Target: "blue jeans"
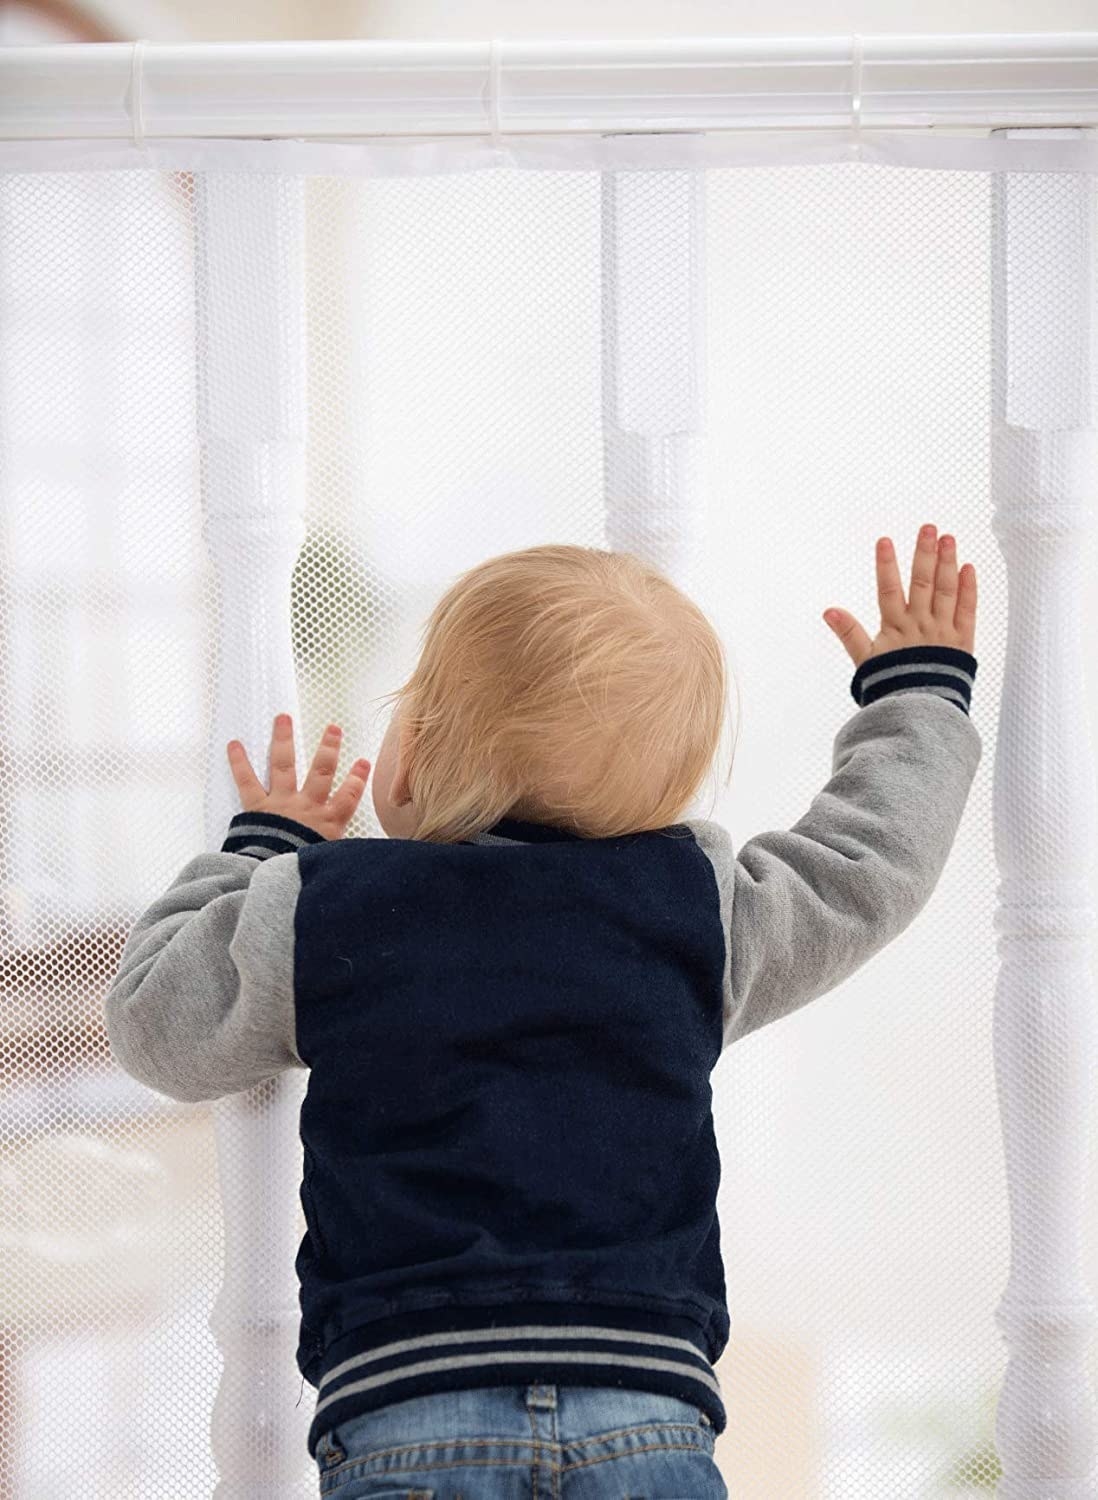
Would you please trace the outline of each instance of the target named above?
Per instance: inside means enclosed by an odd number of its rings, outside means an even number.
[[[712,1456],[716,1437],[708,1417],[690,1402],[669,1396],[605,1387],[532,1384],[458,1390],[395,1402],[335,1426],[320,1437],[316,1452],[322,1496],[338,1500],[605,1500],[632,1500],[727,1500],[728,1493]]]

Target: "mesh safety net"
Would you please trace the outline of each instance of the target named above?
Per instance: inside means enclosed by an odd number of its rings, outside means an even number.
[[[992,1494],[1000,1476],[993,1425],[1008,1353],[993,1317],[1009,1272],[1008,1198],[992,1043],[996,958],[992,783],[1008,614],[1005,564],[992,530],[996,172],[836,159],[605,170],[580,161],[527,170],[519,148],[469,168],[395,153],[385,170],[347,169],[353,146],[305,160],[204,142],[169,157],[8,162],[0,176],[0,380],[3,1071],[0,1087],[0,1492],[17,1496],[203,1497],[218,1483],[210,1430],[223,1364],[211,1319],[227,1274],[271,1286],[271,1312],[297,1327],[285,1271],[302,1231],[293,1130],[303,1075],[262,1085],[218,1150],[218,1115],[241,1101],[181,1105],[134,1082],[110,1058],[101,1008],[130,924],[197,851],[217,847],[237,803],[223,747],[235,735],[263,769],[271,713],[292,711],[300,769],[330,720],[345,730],[337,781],[360,754],[375,761],[388,713],[377,705],[409,673],[428,609],[458,573],[484,557],[550,540],[633,550],[670,570],[722,631],[735,681],[726,744],[693,814],[724,821],[735,841],[797,821],[830,774],[832,738],[852,713],[851,663],[820,614],[842,604],[876,634],[875,538],[892,536],[906,581],[919,524],[951,531],[980,578],[973,718],[984,755],[944,877],[913,925],[840,987],[729,1048],[712,1074],[731,1341],[717,1368],[729,1420],[715,1453],[732,1496],[899,1500]],[[1090,425],[1091,365],[1061,356],[1089,311],[1057,226],[1093,222],[1093,176],[1045,169],[1013,178],[1012,243],[1034,293],[1011,330],[1038,373],[1021,422]],[[299,1495],[316,1493],[303,1436],[313,1398],[290,1361],[272,1401],[300,1441]],[[254,1391],[222,1390],[224,1430],[245,1432]],[[1011,606],[1023,633],[1042,605],[1024,585]],[[236,1245],[242,1201],[271,1231]],[[348,834],[381,834],[367,795]]]

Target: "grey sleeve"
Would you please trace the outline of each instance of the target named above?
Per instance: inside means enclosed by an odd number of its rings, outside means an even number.
[[[833,989],[901,933],[927,904],[950,853],[982,752],[981,738],[967,713],[934,691],[892,692],[859,709],[842,725],[834,741],[832,776],[791,829],[759,833],[734,853],[728,831],[707,819],[686,822],[714,867],[726,944],[723,1047]]]
[[[105,1024],[112,1052],[123,1070],[153,1089],[179,1101],[209,1100],[244,1091],[290,1067],[305,1067],[296,1051],[294,999],[294,915],[301,882],[296,852],[261,858],[212,850],[190,859],[170,886],[138,919],[127,938],[118,970],[105,999]]]

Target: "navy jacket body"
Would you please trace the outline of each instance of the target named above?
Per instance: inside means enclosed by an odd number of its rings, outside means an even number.
[[[540,1381],[635,1384],[633,1359],[646,1360],[646,1387],[686,1397],[724,1423],[716,1388],[707,1403],[697,1382],[725,1346],[729,1329],[715,1202],[720,1173],[708,1078],[721,1052],[723,945],[713,868],[686,827],[590,841],[547,826],[505,820],[481,843],[430,845],[410,840],[352,840],[302,849],[296,921],[297,1047],[312,1072],[300,1119],[304,1154],[303,1203],[310,1228],[298,1260],[306,1338],[300,1368],[311,1382],[358,1352],[361,1327],[370,1322],[370,1357],[333,1382],[332,1395],[368,1374],[377,1401],[416,1394],[403,1373],[428,1359],[433,1390],[525,1380],[513,1357],[519,1352]],[[589,1334],[533,1331],[562,1317],[592,1326]],[[427,1341],[412,1352],[395,1346],[421,1335]],[[443,1346],[433,1336],[458,1331],[461,1339]]]

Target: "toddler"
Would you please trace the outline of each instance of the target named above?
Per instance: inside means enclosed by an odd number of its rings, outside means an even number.
[[[712,1453],[727,1418],[714,1368],[730,1336],[715,1198],[720,1175],[709,1076],[726,1046],[833,989],[906,928],[929,900],[950,851],[982,751],[968,708],[974,679],[975,570],[958,571],[953,538],[921,531],[906,600],[891,544],[882,537],[875,558],[882,628],[874,639],[844,610],[824,615],[853,660],[854,711],[835,735],[831,776],[793,828],[756,834],[736,852],[721,825],[683,816],[713,761],[726,709],[725,654],[705,614],[666,579],[631,555],[553,544],[495,557],[463,574],[433,610],[417,666],[401,689],[373,774],[373,804],[387,838],[343,838],[369,779],[364,760],[333,790],[341,734],[329,725],[299,790],[289,716],[275,718],[266,788],[236,740],[227,749],[242,804],[219,851],[197,854],[133,927],[105,1005],[109,1041],[121,1067],[156,1090],[188,1102],[244,1091],[292,1066],[310,1069],[300,1120],[303,1149],[299,1372],[317,1391],[308,1441],[323,1496],[474,1499],[727,1496]]]

